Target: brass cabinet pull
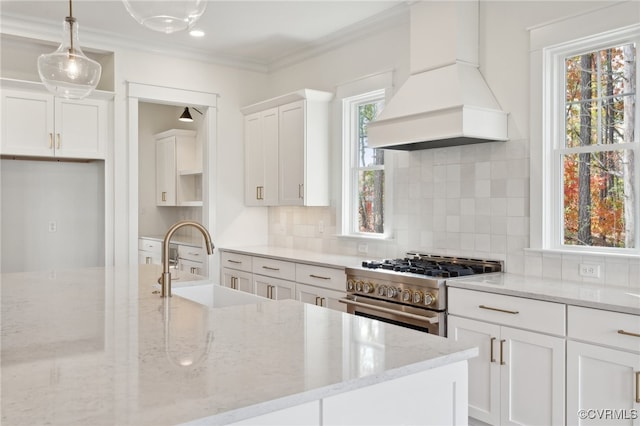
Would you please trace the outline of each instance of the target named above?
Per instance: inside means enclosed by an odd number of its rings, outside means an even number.
[[[330,278],[331,277],[326,277],[312,274],[308,275],[313,278],[321,279],[325,280],[329,280]]]
[[[237,289],[237,278],[235,277],[231,277],[231,288],[233,289]]]
[[[147,264],[151,264],[152,262],[152,258],[148,256],[145,259],[145,263]]]
[[[622,329],[621,329],[616,332],[619,334],[636,337],[640,337],[640,334],[632,332],[629,332]]]
[[[490,362],[492,363],[496,362],[494,355],[494,342],[496,339],[495,337],[491,337],[490,340]]]
[[[273,291],[275,287],[271,285],[267,285],[267,298],[272,299],[274,299]]]
[[[315,301],[315,305],[320,306],[322,306],[322,298],[318,296],[316,296]]]
[[[56,149],[60,149],[61,145],[61,138],[60,133],[57,133],[57,144]]]
[[[236,264],[240,264],[243,262],[234,260],[231,259],[227,259],[228,262]]]
[[[635,372],[636,386],[636,397],[635,399],[636,403],[640,403],[640,371],[636,371],[638,372]]]
[[[53,133],[49,133],[49,149],[52,149],[53,147]]]
[[[190,273],[192,274],[196,274],[197,272],[197,268],[195,267],[190,267]]]
[[[325,307],[326,307],[326,300],[323,296],[320,300],[321,304],[320,302],[320,306]]]
[[[259,200],[263,200],[264,198],[264,187],[262,186],[257,186],[256,189],[256,199]]]
[[[490,310],[504,313],[513,314],[519,314],[519,311],[506,310],[504,309],[496,308],[484,305],[479,305],[478,307],[482,309]]]
[[[504,342],[505,344],[506,340],[502,339],[500,341],[500,365],[504,365],[507,363],[505,362],[504,361],[504,355],[503,351],[504,347]]]
[[[303,184],[299,184],[299,198],[303,198],[303,191],[304,193],[303,189],[304,185]]]
[[[164,202],[168,201],[166,199],[166,194],[167,194],[166,192],[162,192],[162,196],[161,198],[163,202]]]
[[[262,266],[263,269],[265,269],[273,271],[278,271],[281,269],[267,266]]]

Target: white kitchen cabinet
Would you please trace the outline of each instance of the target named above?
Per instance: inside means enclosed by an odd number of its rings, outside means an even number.
[[[449,301],[448,336],[454,340],[479,346],[480,355],[469,362],[469,416],[492,425],[509,424],[563,424],[565,417],[565,339],[565,306],[560,304],[453,288],[448,288]]]
[[[202,154],[198,144],[195,131],[173,129],[155,135],[156,147],[156,205],[161,206],[202,206]]]
[[[260,257],[253,257],[252,262],[253,279],[254,289],[257,295],[272,299],[295,299],[295,270],[296,266],[295,263],[276,259]]]
[[[250,206],[272,206],[278,204],[278,107],[245,116],[245,205]]]
[[[245,107],[241,111],[246,115],[245,124],[245,198],[247,205],[288,205],[325,206],[329,205],[329,102],[333,95],[326,92],[305,89],[293,93]],[[271,190],[274,178],[278,181],[276,190]]]
[[[144,238],[139,238],[138,243],[139,264],[155,264],[162,265],[162,242],[154,239]]]
[[[2,89],[2,143],[0,151],[3,155],[15,155],[20,156],[95,159],[105,159],[106,143],[109,134],[108,125],[108,101],[103,99],[91,99],[73,100],[55,97],[45,92]]]
[[[248,272],[236,270],[228,268],[222,268],[222,285],[233,289],[255,294],[253,283],[253,275]]]
[[[599,425],[604,424],[627,425],[639,425],[640,405],[640,316],[605,311],[587,308],[569,306],[568,315],[567,370],[567,425]],[[583,419],[579,414],[580,410],[586,410]]]
[[[206,276],[206,268],[204,260],[207,254],[204,248],[190,245],[178,244],[177,248],[178,254],[178,269],[193,275]]]
[[[303,302],[325,307],[343,312],[346,312],[347,307],[344,303],[340,303],[339,300],[346,297],[346,293],[319,287],[312,286],[306,284],[296,283],[296,299]]]

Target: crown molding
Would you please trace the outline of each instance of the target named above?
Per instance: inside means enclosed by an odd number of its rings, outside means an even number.
[[[82,27],[80,36],[83,50],[99,54],[114,53],[119,49],[128,50],[136,50],[159,55],[214,64],[263,73],[270,73],[287,67],[368,36],[385,29],[400,25],[407,24],[409,20],[408,3],[404,2],[388,10],[340,31],[312,42],[292,52],[288,52],[270,62],[257,60],[251,58],[217,54],[198,49],[164,43],[142,43],[138,40],[113,33]],[[54,48],[58,46],[61,33],[61,25],[53,25],[50,21],[34,18],[25,19],[21,16],[13,16],[9,14],[0,14],[0,34],[30,39],[37,44],[49,44]]]

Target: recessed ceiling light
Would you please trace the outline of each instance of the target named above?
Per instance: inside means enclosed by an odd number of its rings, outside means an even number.
[[[188,33],[193,37],[202,37],[205,35],[204,31],[197,29],[193,29],[195,30],[192,30]]]

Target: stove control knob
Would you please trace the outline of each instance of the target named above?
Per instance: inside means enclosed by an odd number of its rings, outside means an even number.
[[[366,293],[373,293],[375,288],[374,284],[371,282],[367,282],[363,284],[363,291]]]
[[[385,286],[379,286],[378,288],[378,292],[377,292],[379,296],[385,296],[387,291],[387,287]]]
[[[424,298],[424,304],[427,305],[431,305],[435,303],[436,299],[436,297],[431,293],[425,293]]]
[[[423,295],[421,291],[417,291],[413,293],[413,303],[419,303],[422,301]]]
[[[411,302],[412,298],[412,291],[408,289],[407,289],[402,292],[402,301],[405,302]]]
[[[397,294],[397,292],[396,288],[392,287],[388,287],[386,293],[387,297],[391,298],[395,298]]]
[[[355,280],[353,279],[348,279],[347,284],[347,291],[354,291],[355,287]]]
[[[361,292],[363,291],[363,282],[361,281],[357,281],[355,285],[356,291]]]

